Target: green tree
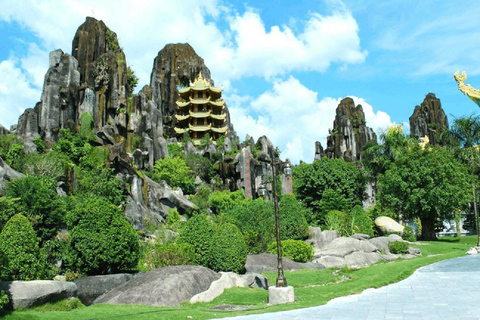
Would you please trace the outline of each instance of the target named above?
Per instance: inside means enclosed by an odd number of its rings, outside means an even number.
[[[227,219],[237,226],[241,231],[244,237],[249,253],[256,254],[266,252],[269,243],[274,239],[275,231],[274,208],[273,203],[260,198],[255,200],[246,199],[224,213]]]
[[[209,221],[207,216],[203,214],[197,214],[192,217],[186,222],[181,234],[177,241],[178,244],[185,243],[192,245],[195,251],[195,260],[196,264],[201,266],[210,267],[210,254],[213,237],[215,234],[215,229],[213,224]]]
[[[136,266],[139,258],[139,244],[136,232],[133,228],[126,220],[121,210],[116,206],[101,198],[85,198],[83,199],[78,199],[74,209],[67,216],[67,225],[70,232],[70,241],[69,243],[67,265],[70,269],[89,275],[115,273],[119,271],[128,269]]]
[[[247,257],[247,247],[243,235],[235,224],[226,223],[219,226],[214,235],[212,242],[213,244],[210,250],[210,267],[216,271],[231,271],[236,273],[240,273],[244,270]]]
[[[164,180],[169,186],[174,187],[180,187],[184,193],[189,194],[194,193],[194,180],[192,168],[188,167],[184,159],[177,157],[174,158],[170,157],[165,157],[165,158],[157,160],[154,166],[153,171],[153,179],[159,182],[159,181]]]
[[[349,209],[357,205],[361,204],[365,196],[365,178],[362,170],[352,163],[346,162],[342,159],[331,159],[325,158],[320,161],[315,161],[311,164],[301,163],[293,168],[293,176],[294,190],[297,198],[307,206],[316,212],[322,212],[321,203],[322,198],[325,191],[330,189],[341,195],[346,199]]]
[[[216,171],[211,161],[207,158],[197,154],[192,153],[185,156],[185,160],[186,164],[192,171],[194,176],[198,176],[204,181],[208,182],[216,176]]]
[[[412,218],[417,217],[421,220],[422,228],[422,239],[431,240],[436,238],[434,226],[437,220],[451,214],[456,208],[464,208],[472,196],[468,191],[471,181],[471,177],[468,173],[467,168],[455,158],[449,150],[443,148],[430,146],[424,149],[417,145],[404,148],[401,155],[396,158],[394,164],[392,164],[379,181],[380,198],[383,205],[391,208],[397,212],[403,214],[405,218]]]
[[[279,205],[280,227],[280,234],[282,240],[292,239],[297,240],[302,240],[308,237],[309,231],[308,224],[305,215],[306,215],[306,211],[302,204],[298,201],[294,195],[287,194],[282,196]]]
[[[39,244],[34,230],[29,220],[21,214],[16,214],[5,225],[0,234],[0,255],[3,256],[2,263],[0,265],[0,275],[3,280],[33,280],[42,278],[44,265],[42,265],[43,258],[40,255]]]
[[[18,204],[21,211],[30,220],[42,243],[47,240],[53,238],[62,225],[65,212],[65,205],[56,192],[56,181],[48,177],[39,177],[27,175],[25,178],[21,178],[10,181],[5,190],[5,195],[14,198],[19,198]]]

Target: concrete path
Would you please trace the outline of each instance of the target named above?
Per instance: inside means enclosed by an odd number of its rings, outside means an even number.
[[[377,289],[368,289],[360,294],[333,299],[325,305],[288,311],[246,316],[241,316],[223,319],[248,320],[268,320],[272,319],[277,320],[325,319],[338,320],[386,319],[391,320],[399,319],[432,320],[446,319],[459,320],[480,320],[480,254],[442,261],[419,269],[410,277],[400,282]]]

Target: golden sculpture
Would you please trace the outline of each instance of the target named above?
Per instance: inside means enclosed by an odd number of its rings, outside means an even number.
[[[480,90],[474,88],[470,85],[468,84],[464,84],[467,78],[466,72],[464,70],[460,75],[458,70],[457,70],[454,75],[454,79],[458,84],[458,89],[465,94],[480,107]]]

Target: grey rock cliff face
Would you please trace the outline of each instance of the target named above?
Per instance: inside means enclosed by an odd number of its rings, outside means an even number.
[[[321,156],[316,155],[316,159],[325,156],[329,158],[344,158],[345,161],[356,162],[360,160],[360,153],[363,146],[368,142],[377,139],[375,132],[370,128],[366,126],[365,114],[361,105],[355,106],[353,99],[347,97],[341,101],[336,110],[336,116],[333,124],[333,128],[330,134],[327,138],[327,147],[324,151],[321,145],[316,145],[316,152],[324,152]]]
[[[60,49],[50,53],[50,66],[45,76],[44,84],[41,98],[41,102],[37,106],[38,120],[38,124],[40,135],[48,142],[56,141],[58,138],[58,133],[61,128],[74,127],[77,117],[78,91],[80,84],[80,74],[77,70],[78,66],[77,60],[69,54],[65,54]]]
[[[409,119],[410,125],[410,133],[418,139],[428,136],[430,144],[439,144],[439,135],[444,130],[448,130],[449,126],[448,123],[448,119],[441,105],[441,101],[432,92],[426,95],[424,100],[420,106],[416,106],[412,115]]]

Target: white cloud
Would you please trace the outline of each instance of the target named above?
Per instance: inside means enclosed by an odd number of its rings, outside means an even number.
[[[229,64],[221,67],[232,69],[232,77],[253,76],[261,76],[268,78],[299,70],[310,70],[323,72],[333,63],[362,63],[365,59],[368,52],[360,50],[360,39],[358,35],[358,24],[348,11],[335,12],[327,17],[313,12],[304,24],[304,30],[297,34],[286,25],[280,26],[273,26],[267,31],[260,15],[252,10],[248,10],[242,15],[236,15],[231,21],[230,25],[234,42],[229,53],[234,58],[229,60]]]
[[[18,66],[18,61],[17,61],[11,59],[0,62],[0,87],[0,123],[8,129],[13,124],[18,122],[18,118],[25,108],[33,108],[40,97],[40,91],[29,86],[28,83],[28,77]],[[31,101],[35,101],[33,105]]]
[[[238,134],[242,138],[247,134],[254,135],[254,140],[263,135],[267,135],[274,145],[280,147],[282,158],[289,158],[293,163],[297,163],[301,160],[308,162],[314,161],[315,141],[320,141],[325,148],[328,130],[332,128],[336,109],[342,98],[323,97],[319,100],[318,93],[309,89],[292,76],[285,80],[275,80],[272,89],[255,98],[234,96],[225,98],[229,100],[229,108]],[[380,132],[391,124],[390,118],[385,112],[379,111],[375,112],[372,107],[365,99],[351,96],[356,105],[361,104],[365,114],[367,125],[376,132]]]

